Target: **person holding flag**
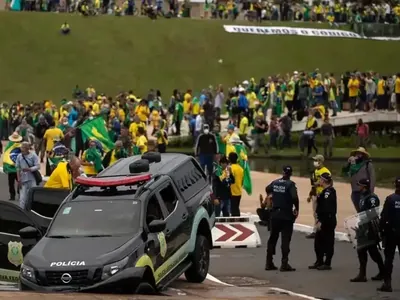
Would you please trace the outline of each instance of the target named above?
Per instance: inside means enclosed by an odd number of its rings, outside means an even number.
[[[100,116],[95,118],[94,118],[85,122],[79,126],[82,135],[82,139],[84,143],[89,140],[93,140],[97,142],[101,145],[101,149],[106,153],[114,148],[114,142],[110,139],[107,127],[104,119]]]
[[[248,157],[246,149],[239,137],[234,133],[233,133],[227,144],[226,149],[226,156],[229,158],[230,153],[235,152],[238,156],[238,162],[244,172],[243,179],[243,187],[249,196],[250,195],[252,194],[252,183],[250,169],[248,162]]]
[[[94,139],[89,141],[89,148],[83,152],[82,157],[82,165],[84,168],[84,173],[89,176],[95,176],[104,169],[102,163],[102,157],[101,153],[97,147],[96,141]]]
[[[115,148],[106,153],[102,162],[102,163],[105,169],[106,168],[112,165],[117,161],[122,158],[126,158],[128,157],[128,153],[126,149],[123,146],[123,144],[121,140],[117,140],[115,143]]]
[[[15,132],[10,136],[8,137],[9,141],[6,146],[3,155],[3,169],[4,173],[8,175],[8,182],[10,198],[9,197],[10,202],[15,200],[16,192],[15,185],[17,181],[17,171],[15,165],[16,160],[17,156],[21,153],[21,149],[20,149],[22,138],[18,133],[19,132]]]
[[[64,161],[69,153],[68,149],[60,140],[56,140],[53,149],[49,153],[47,157],[46,168],[46,176],[50,176],[53,171],[57,166],[59,162]]]

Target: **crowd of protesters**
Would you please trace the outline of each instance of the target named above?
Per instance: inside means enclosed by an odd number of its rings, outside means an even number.
[[[226,130],[221,125],[221,120],[225,119],[229,122],[228,135],[237,134],[237,140],[249,151],[256,152],[260,149],[291,147],[291,134],[292,124],[307,117],[306,126],[300,142],[301,151],[307,148],[309,156],[313,149],[316,151],[314,130],[319,126],[317,119],[322,121],[321,131],[324,137],[325,157],[332,156],[332,139],[334,134],[328,111],[335,117],[338,111],[347,105],[351,112],[400,109],[400,73],[395,76],[383,76],[377,73],[347,72],[338,80],[331,74],[322,75],[318,69],[311,73],[297,72],[283,76],[271,76],[256,83],[254,78],[237,83],[226,91],[220,84],[217,88],[210,87],[195,94],[190,88],[183,93],[176,89],[172,93],[169,102],[162,98],[160,91],[151,89],[146,96],[142,98],[135,95],[133,91],[125,92],[113,97],[100,94],[91,86],[83,90],[76,86],[71,101],[65,99],[58,105],[50,101],[26,104],[14,103],[10,106],[6,103],[1,104],[0,115],[0,138],[9,141],[3,152],[3,163],[4,171],[9,174],[10,198],[15,198],[15,183],[18,179],[15,173],[16,156],[12,156],[11,147],[15,143],[24,142],[28,145],[33,145],[39,163],[46,162],[46,175],[50,175],[61,161],[72,155],[81,159],[82,167],[86,175],[94,175],[120,158],[156,149],[160,152],[166,152],[170,135],[181,135],[182,126],[188,126],[187,130],[193,137],[193,144],[206,129],[216,134],[219,143],[227,140],[220,136],[220,132]],[[82,134],[81,126],[101,115],[105,132],[103,136],[113,144],[107,149],[97,140],[85,139]],[[368,126],[360,121],[356,129],[360,147],[364,146],[369,132]],[[268,145],[265,137],[266,133],[270,134]],[[220,147],[220,155],[227,152]],[[249,135],[253,140],[253,144],[248,140]],[[7,163],[12,167],[7,169]]]
[[[385,23],[398,24],[400,17],[400,3],[388,1],[376,1],[376,3],[363,4],[355,1],[345,2],[337,0],[333,2],[329,1],[317,1],[300,3],[295,1],[283,1],[278,5],[271,1],[241,0],[205,0],[202,17],[207,19],[212,18],[229,19],[236,20],[241,13],[248,20],[314,21],[321,22],[328,22],[332,24],[341,23],[353,23],[358,19],[366,23]],[[59,12],[78,12],[84,15],[111,14],[119,15],[148,15],[154,12],[159,16],[174,17],[189,17],[191,6],[190,1],[184,1],[180,3],[176,0],[142,0],[138,9],[134,0],[62,0],[58,1],[52,0],[20,0],[14,1],[6,0],[5,10]]]

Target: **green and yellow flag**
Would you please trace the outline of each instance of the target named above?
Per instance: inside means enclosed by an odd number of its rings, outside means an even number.
[[[8,174],[9,173],[16,173],[16,169],[15,164],[17,157],[21,152],[20,146],[22,145],[18,142],[13,142],[9,141],[5,148],[5,150],[3,156],[3,169],[4,173]]]
[[[102,146],[102,151],[107,152],[114,148],[114,144],[110,138],[104,119],[101,117],[97,117],[82,124],[79,128],[81,129],[83,142],[85,142],[89,139],[93,139],[98,141]]]
[[[248,196],[252,194],[252,182],[250,169],[248,161],[248,157],[246,149],[244,145],[242,144],[235,144],[234,147],[235,147],[235,151],[238,155],[239,161],[239,165],[243,168],[244,172],[243,185],[243,189],[247,192]]]

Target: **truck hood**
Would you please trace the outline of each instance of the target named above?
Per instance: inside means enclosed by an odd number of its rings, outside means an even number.
[[[24,263],[38,269],[54,269],[54,271],[79,267],[89,266],[98,266],[117,261],[130,253],[140,245],[140,234],[133,239],[131,236],[105,237],[98,237],[94,238],[82,237],[75,237],[63,239],[51,238],[43,237],[28,254],[25,259]]]

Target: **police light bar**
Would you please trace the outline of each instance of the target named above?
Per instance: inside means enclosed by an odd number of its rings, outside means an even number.
[[[123,186],[131,185],[145,181],[149,181],[151,179],[151,175],[149,174],[144,174],[146,175],[128,176],[120,178],[111,178],[103,177],[105,178],[88,177],[84,177],[80,176],[76,178],[75,182],[80,185],[86,186],[99,187]]]

